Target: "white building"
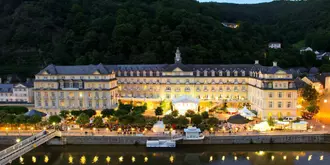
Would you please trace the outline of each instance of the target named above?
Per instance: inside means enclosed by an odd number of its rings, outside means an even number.
[[[310,51],[312,52],[314,50],[310,47],[305,47],[300,49],[300,54],[304,54],[302,53]]]
[[[0,84],[0,102],[8,103],[33,103],[33,89],[32,85],[19,83],[20,84]]]
[[[272,49],[280,49],[281,47],[281,43],[277,42],[272,42],[268,44],[268,47]]]

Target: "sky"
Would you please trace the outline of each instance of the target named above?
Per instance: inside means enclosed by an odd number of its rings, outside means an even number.
[[[269,2],[273,0],[198,0],[201,2],[211,2],[209,1],[215,2],[219,2],[232,3],[236,3],[251,4],[265,2]]]

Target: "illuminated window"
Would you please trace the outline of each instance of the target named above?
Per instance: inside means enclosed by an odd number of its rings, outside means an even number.
[[[282,102],[280,100],[278,103],[278,108],[282,108]]]
[[[282,92],[278,92],[278,97],[281,98],[282,98]]]
[[[288,92],[288,98],[291,98],[292,97],[292,93],[290,92]]]
[[[271,92],[269,92],[269,98],[272,98],[273,97],[273,93]]]
[[[271,101],[269,101],[269,106],[268,104],[269,108],[271,108],[273,107],[273,102]]]
[[[292,107],[292,103],[290,102],[291,101],[287,102],[287,108],[291,108]]]

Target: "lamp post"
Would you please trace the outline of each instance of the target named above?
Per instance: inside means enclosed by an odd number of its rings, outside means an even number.
[[[8,137],[8,127],[6,127],[6,134]]]
[[[81,127],[80,129],[81,131],[81,135],[83,131],[83,127]]]
[[[19,135],[20,137],[20,132],[21,128],[19,127],[18,126]]]
[[[54,121],[52,124],[54,128],[54,130],[56,130],[55,125],[56,127],[56,123]]]
[[[34,133],[34,127],[31,127],[32,136]]]

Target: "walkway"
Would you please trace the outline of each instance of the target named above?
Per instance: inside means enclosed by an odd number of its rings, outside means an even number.
[[[42,132],[41,132],[30,137],[12,146],[11,146],[0,152],[0,165],[4,165],[12,162],[12,160],[14,160],[18,158],[31,150],[37,147],[51,139],[55,137],[58,133],[57,131],[52,131],[45,134]]]

